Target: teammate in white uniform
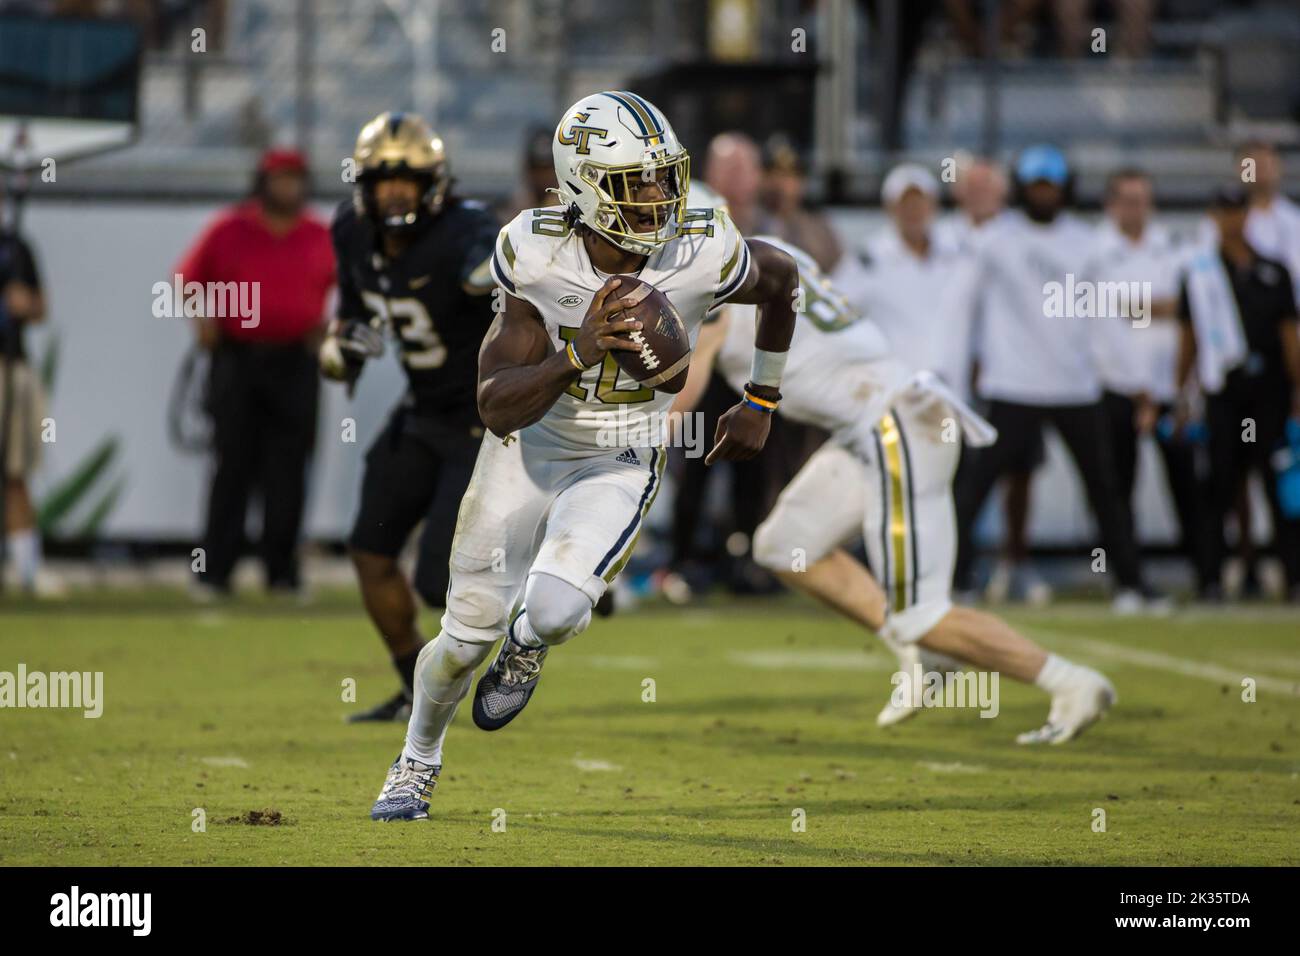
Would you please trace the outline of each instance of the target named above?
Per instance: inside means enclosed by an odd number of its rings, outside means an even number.
[[[792,419],[829,430],[832,436],[795,477],[755,536],[754,559],[792,586],[807,592],[879,635],[907,662],[909,652],[921,648],[926,671],[957,660],[1037,685],[1053,696],[1046,724],[1017,738],[1021,743],[1064,743],[1098,719],[1117,697],[1102,674],[1046,652],[993,615],[952,604],[949,593],[957,543],[951,485],[960,451],[960,430],[973,445],[992,442],[994,431],[931,372],[914,373],[891,354],[885,338],[874,323],[857,315],[806,254],[766,236],[761,241],[784,248],[799,265],[802,303],[784,376],[782,411]],[[753,308],[729,305],[702,332],[686,389],[678,396],[675,412],[692,408],[714,363],[730,383],[743,385],[755,318]],[[876,578],[841,547],[859,535],[863,536]],[[891,724],[917,711],[916,694],[907,707],[887,707],[877,722]]]
[[[500,652],[479,683],[474,700],[475,723],[495,731],[519,714],[533,693],[548,649],[579,634],[590,622],[592,608],[629,556],[647,511],[659,490],[665,460],[660,423],[673,396],[622,375],[612,352],[641,348],[628,337],[641,323],[618,315],[634,301],[621,297],[620,276],[635,275],[669,296],[694,343],[706,313],[725,301],[761,304],[743,401],[721,418],[711,460],[752,458],[765,444],[793,329],[798,270],[786,252],[742,237],[723,210],[687,208],[689,157],[659,110],[631,92],[604,92],[585,97],[564,113],[552,142],[560,206],[524,210],[500,232],[491,265],[505,303],[480,352],[478,407],[488,431],[461,506],[450,564],[450,583],[441,633],[420,653],[412,714],[405,743],[370,814],[374,820],[423,819],[441,766],[444,735],[480,664],[503,636]]]

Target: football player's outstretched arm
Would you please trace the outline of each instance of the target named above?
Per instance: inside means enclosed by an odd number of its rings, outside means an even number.
[[[755,341],[754,375],[741,402],[720,417],[715,435],[715,446],[706,459],[706,465],[718,459],[745,460],[757,455],[765,444],[770,427],[771,415],[780,399],[779,381],[795,327],[794,299],[799,283],[798,266],[788,254],[766,243],[752,239],[746,241],[751,257],[750,273],[737,291],[727,298],[729,302],[759,305],[759,313]]]
[[[613,316],[635,303],[612,295],[620,280],[614,276],[597,291],[576,337],[566,349],[554,352],[539,312],[526,300],[507,294],[505,310],[499,314],[486,334],[479,354],[478,410],[485,426],[500,438],[540,420],[559,397],[584,371],[603,361],[606,352],[617,349],[635,351],[641,347],[620,334],[642,328],[638,320],[610,321]]]

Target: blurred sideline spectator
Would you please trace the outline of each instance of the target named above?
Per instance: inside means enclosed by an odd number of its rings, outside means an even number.
[[[759,202],[763,179],[759,148],[747,134],[736,132],[724,132],[714,137],[707,148],[703,172],[704,182],[724,199],[729,215],[743,234],[750,236],[774,230],[778,226],[764,210]]]
[[[890,171],[883,182],[882,199],[890,223],[868,241],[861,257],[862,274],[845,286],[846,295],[885,333],[895,354],[912,368],[932,370],[964,396],[969,389],[976,274],[974,256],[938,242],[933,228],[938,207],[939,183],[929,171],[918,164],[901,164]]]
[[[1068,276],[1081,273],[1091,231],[1069,212],[1071,176],[1065,156],[1055,147],[1037,146],[1026,149],[1017,163],[1016,178],[1023,210],[1000,219],[980,253],[980,364],[977,394],[989,402],[988,418],[1000,432],[995,445],[973,452],[955,493],[959,540],[955,590],[969,592],[972,586],[973,526],[992,486],[1013,462],[1019,462],[1040,428],[1049,423],[1058,431],[1075,461],[1100,530],[1106,558],[1105,568],[1118,579],[1113,608],[1120,613],[1136,613],[1148,605],[1160,607],[1143,582],[1133,532],[1119,500],[1098,372],[1092,353],[1093,320],[1087,316],[1053,315],[1046,297],[1050,282],[1066,285]]]
[[[1178,393],[1177,368],[1180,335],[1177,321],[1177,255],[1166,230],[1150,221],[1154,210],[1152,183],[1144,171],[1125,167],[1110,174],[1105,189],[1105,218],[1098,224],[1085,275],[1095,283],[1119,283],[1145,297],[1149,288],[1150,301],[1130,301],[1130,314],[1098,317],[1105,333],[1095,338],[1119,494],[1131,524],[1140,435],[1154,433],[1158,417],[1171,413]],[[1183,438],[1172,434],[1161,436],[1156,444],[1162,456],[1178,522],[1180,548],[1193,564],[1201,584],[1205,569],[1197,556],[1198,499],[1200,492],[1193,446]]]
[[[1282,262],[1290,272],[1296,294],[1300,299],[1300,206],[1282,193],[1283,169],[1282,160],[1275,147],[1266,142],[1255,141],[1243,145],[1238,154],[1237,175],[1244,175],[1241,161],[1254,159],[1254,180],[1245,179],[1245,187],[1251,202],[1245,232],[1247,241],[1260,255]]]
[[[3,488],[6,544],[5,584],[39,596],[59,596],[64,589],[61,581],[42,567],[42,547],[28,482],[41,460],[44,396],[39,377],[28,361],[24,339],[24,326],[44,320],[47,306],[32,248],[15,232],[0,228],[0,443],[0,477]]]
[[[1184,386],[1194,368],[1205,398],[1205,418],[1210,466],[1209,513],[1202,524],[1205,573],[1200,596],[1212,602],[1222,598],[1222,569],[1226,553],[1224,518],[1234,506],[1249,472],[1257,471],[1263,483],[1273,525],[1274,548],[1283,565],[1289,600],[1300,601],[1300,521],[1284,514],[1269,457],[1284,435],[1288,415],[1300,422],[1300,342],[1294,286],[1285,265],[1258,254],[1245,235],[1250,201],[1245,189],[1236,184],[1219,191],[1211,210],[1217,240],[1189,261],[1180,294],[1179,315],[1183,327],[1177,380]],[[1190,419],[1192,412],[1184,400],[1177,415],[1180,428]]]
[[[840,259],[842,250],[837,236],[824,216],[807,208],[805,201],[807,181],[805,167],[798,153],[785,136],[774,136],[769,140],[764,155],[764,176],[761,194],[763,204],[772,221],[764,233],[775,235],[808,253],[826,273],[830,274]]]
[[[1041,426],[1025,436],[1024,449],[1018,460],[1010,462],[1002,479],[1004,523],[1002,550],[985,591],[987,597],[997,603],[1011,598],[1042,606],[1050,601],[1053,590],[1029,560],[1027,528],[1033,472],[1047,459]],[[1000,218],[1005,215],[1008,190],[1007,176],[1000,165],[984,157],[959,155],[952,192],[958,209],[936,225],[936,240],[969,256],[978,257],[983,244]],[[974,332],[972,336],[968,378],[961,386],[963,394],[971,393],[978,371],[979,345]],[[971,454],[962,453],[954,486],[962,483],[964,471],[970,468]]]
[[[986,228],[1005,212],[1008,189],[1007,177],[999,165],[985,158],[964,156],[958,160],[952,191],[957,210],[937,224],[935,229],[936,239],[941,243],[971,254],[977,253],[983,236],[987,235]]]
[[[521,210],[558,204],[558,196],[549,190],[557,187],[551,144],[555,134],[552,128],[538,126],[530,130],[524,139],[520,183],[507,202],[499,204],[495,211],[500,222],[510,222]]]
[[[195,322],[199,343],[213,354],[206,406],[213,420],[216,465],[211,487],[204,540],[205,565],[194,593],[201,598],[230,591],[230,575],[241,551],[249,496],[257,487],[263,502],[261,553],[269,589],[294,592],[301,587],[296,550],[304,503],[306,471],[315,433],[319,387],[316,358],[327,295],[334,282],[334,261],[328,226],[306,210],[307,170],[304,158],[292,150],[270,150],[259,162],[252,198],[219,214],[175,269],[185,283],[238,283],[241,297],[258,303],[258,315],[203,315]]]

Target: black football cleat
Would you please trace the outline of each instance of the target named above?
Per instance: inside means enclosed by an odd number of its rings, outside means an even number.
[[[610,617],[614,614],[616,609],[614,595],[612,587],[605,590],[601,597],[594,606],[594,614],[599,617],[604,618]]]
[[[345,720],[349,723],[372,722],[405,722],[409,720],[411,713],[411,699],[404,690],[390,699],[368,710],[349,715]]]

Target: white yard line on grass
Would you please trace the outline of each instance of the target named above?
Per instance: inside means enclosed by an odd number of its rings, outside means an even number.
[[[201,758],[201,762],[208,766],[221,767],[248,768],[250,766],[248,762],[242,758],[237,756],[223,756],[221,757],[205,757]]]
[[[1202,679],[1239,686],[1242,678],[1251,677],[1261,690],[1300,698],[1300,681],[1280,679],[1244,669],[1236,669],[1213,663],[1182,658],[1155,651],[1139,649],[1098,640],[1030,627],[1025,630],[1030,636],[1065,645],[1090,656]]]
[[[575,756],[572,761],[573,765],[580,770],[587,772],[614,772],[622,770],[621,766],[604,760],[583,758],[579,756]]]
[[[1181,605],[1168,615],[1146,618],[1174,625],[1222,621],[1294,621],[1300,618],[1300,613],[1293,605],[1228,603],[1219,606],[1191,603]],[[1004,606],[1019,621],[1048,621],[1064,617],[1077,620],[1115,620],[1115,615],[1109,603],[1096,601],[1060,601],[1041,608],[1022,606]]]
[[[896,663],[891,655],[870,655],[861,650],[844,651],[784,650],[765,651],[732,651],[727,656],[732,662],[750,668],[765,670],[844,670],[890,672],[896,669]]]

